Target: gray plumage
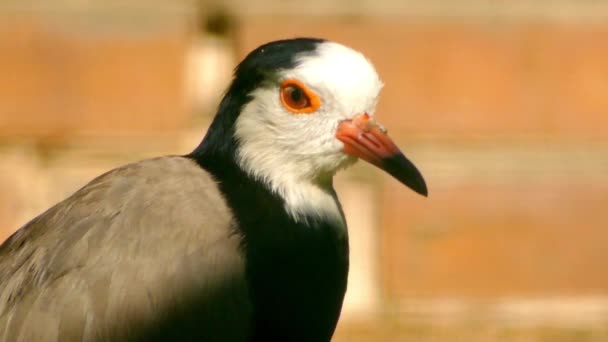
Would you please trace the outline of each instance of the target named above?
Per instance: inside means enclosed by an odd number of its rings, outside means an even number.
[[[181,157],[164,157],[135,163],[111,171],[97,178],[65,200],[51,208],[30,222],[9,239],[0,249],[0,341],[147,340],[179,335],[179,329],[186,329],[193,314],[208,328],[200,336],[212,341],[215,326],[227,340],[245,340],[251,312],[244,275],[244,261],[240,249],[240,234],[235,234],[233,217],[212,177],[192,160]],[[177,319],[186,320],[171,329],[163,329],[163,324]],[[205,306],[196,306],[196,301],[205,301]],[[130,286],[135,281],[139,286]]]

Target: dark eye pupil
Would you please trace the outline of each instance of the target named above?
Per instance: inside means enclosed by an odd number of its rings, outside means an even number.
[[[294,87],[291,92],[290,95],[291,99],[295,102],[297,103],[298,102],[302,99],[304,95],[302,90]]]

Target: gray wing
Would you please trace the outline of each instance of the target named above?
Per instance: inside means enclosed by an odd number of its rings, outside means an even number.
[[[235,229],[235,221],[211,176],[192,161],[181,157],[164,157],[131,164],[104,174],[24,226],[0,247],[0,341],[176,340],[183,337],[222,341],[245,340],[248,332],[251,310],[245,279],[244,260],[241,251],[241,237]]]

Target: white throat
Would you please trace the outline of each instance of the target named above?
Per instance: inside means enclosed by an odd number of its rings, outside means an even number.
[[[271,185],[272,190],[285,200],[284,210],[297,222],[306,222],[312,219],[319,219],[325,221],[329,221],[340,227],[345,227],[345,222],[340,209],[339,204],[331,185],[325,187],[319,184],[315,184],[308,182],[288,182],[281,184],[282,180]]]
[[[319,184],[302,179],[298,179],[290,177],[282,177],[275,174],[266,176],[259,175],[249,167],[247,161],[246,163],[241,156],[240,167],[251,176],[268,186],[270,190],[284,200],[284,209],[295,222],[304,223],[317,219],[325,221],[330,221],[334,224],[340,227],[345,227],[345,222],[336,196],[331,184]],[[246,152],[240,154],[248,154]]]
[[[344,219],[336,196],[331,184],[331,178],[334,174],[316,175],[312,174],[314,167],[308,166],[313,155],[302,155],[299,160],[294,160],[278,150],[272,140],[263,131],[255,130],[260,127],[247,119],[254,116],[241,115],[237,122],[236,129],[236,136],[239,141],[243,136],[247,136],[246,143],[241,144],[237,152],[237,162],[240,168],[251,177],[263,183],[275,194],[284,199],[284,210],[297,222],[305,222],[315,219],[330,221],[341,227],[345,227]]]
[[[297,222],[304,222],[311,219],[331,220],[341,226],[345,225],[339,205],[331,184],[331,178],[336,170],[319,173],[323,169],[318,163],[323,162],[337,165],[341,164],[345,165],[353,161],[340,154],[330,153],[323,158],[313,153],[306,153],[307,148],[315,149],[315,145],[299,150],[297,146],[282,145],[272,136],[281,135],[280,131],[274,132],[260,124],[259,120],[266,114],[273,111],[266,108],[260,111],[256,103],[252,102],[245,106],[236,123],[235,130],[235,137],[240,142],[236,157],[239,167],[250,176],[266,185],[274,193],[283,199],[286,212]]]

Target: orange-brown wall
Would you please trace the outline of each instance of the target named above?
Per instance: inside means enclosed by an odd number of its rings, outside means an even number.
[[[0,76],[0,136],[38,136],[57,137],[84,134],[92,135],[172,130],[181,127],[186,118],[183,83],[185,52],[189,42],[183,31],[170,31],[131,33],[110,33],[61,27],[36,16],[14,19],[0,16]]]
[[[360,49],[373,61],[386,84],[376,113],[409,157],[415,161],[427,179],[431,195],[424,200],[368,166],[357,166],[351,174],[373,185],[376,190],[378,251],[379,280],[383,298],[389,303],[412,298],[540,296],[602,296],[608,294],[608,228],[608,62],[608,24],[525,19],[494,20],[481,18],[245,17],[240,20],[235,39],[239,57],[268,40],[300,35],[326,37]],[[24,203],[35,202],[45,186],[50,193],[32,215],[59,199],[82,184],[100,172],[135,157],[112,157],[112,152],[137,149],[137,155],[159,155],[159,137],[170,131],[194,144],[206,127],[192,140],[187,126],[191,117],[184,105],[184,60],[191,41],[186,31],[160,30],[140,35],[102,34],[61,30],[35,18],[4,20],[0,26],[0,176],[0,237],[6,236],[27,218],[17,215]],[[75,137],[106,138],[103,162]],[[57,137],[50,156],[38,147],[14,148],[25,139],[29,143]],[[128,145],[110,141],[117,135],[138,137],[144,132],[143,143]],[[85,150],[73,155],[61,141],[73,141]],[[15,187],[17,178],[26,185]],[[46,175],[41,183],[38,174]]]

